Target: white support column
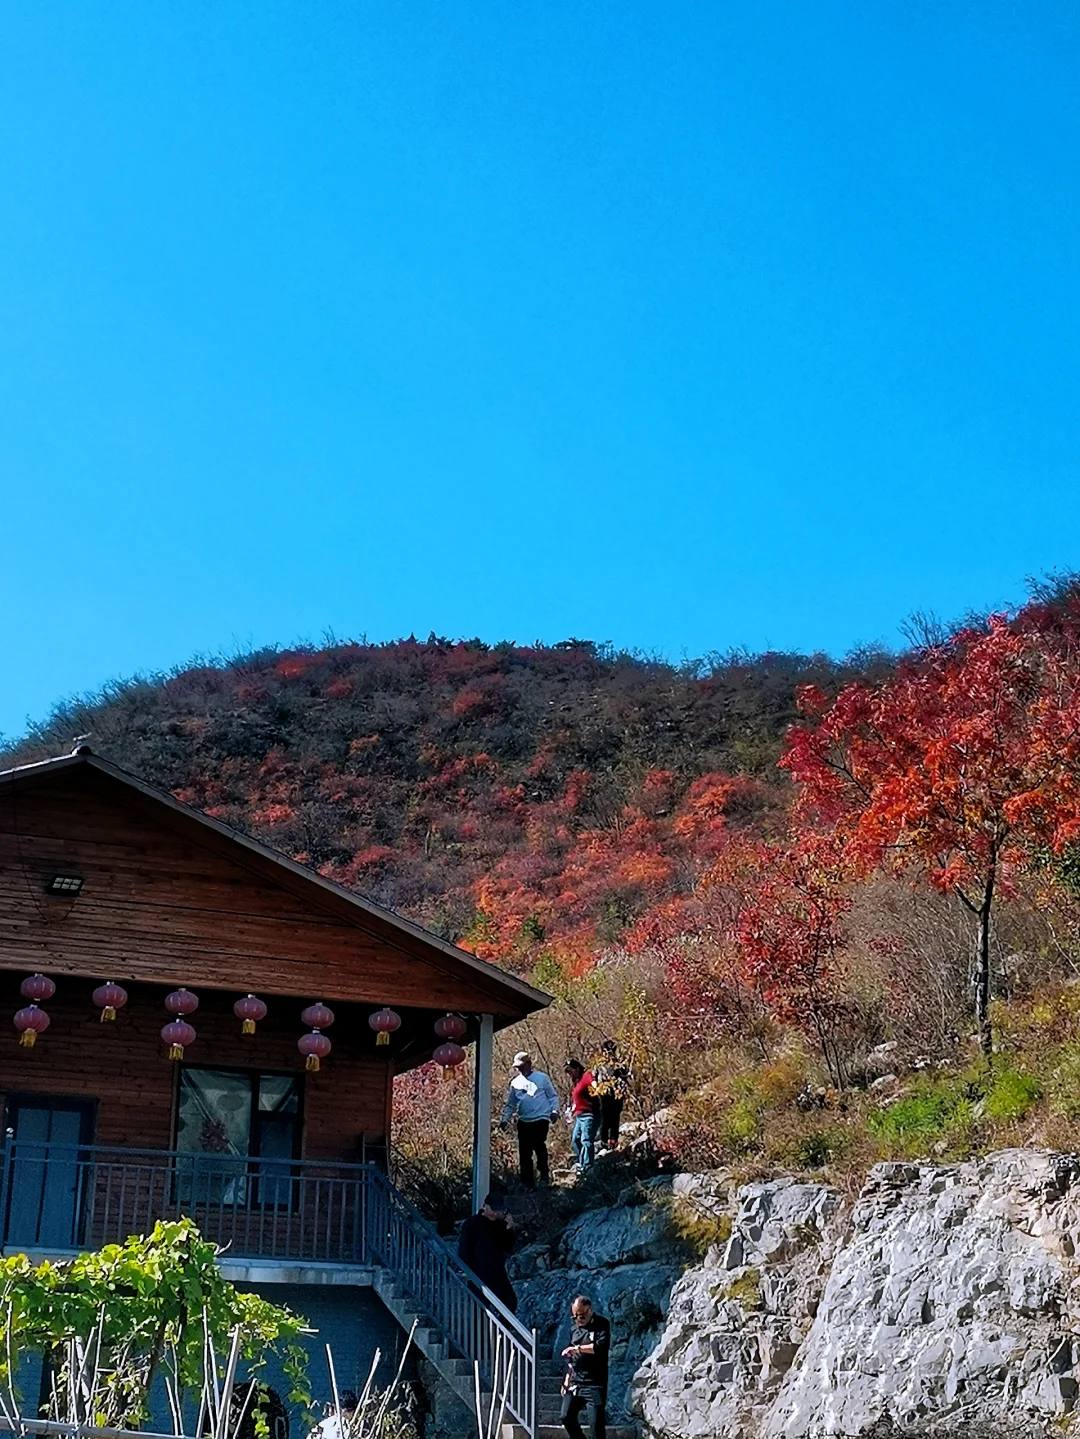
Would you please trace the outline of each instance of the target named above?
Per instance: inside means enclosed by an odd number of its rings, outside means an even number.
[[[472,1181],[473,1195],[473,1213],[480,1209],[490,1188],[491,1161],[492,1091],[493,1067],[493,1017],[489,1014],[481,1015],[476,1047],[474,1102],[474,1143]]]

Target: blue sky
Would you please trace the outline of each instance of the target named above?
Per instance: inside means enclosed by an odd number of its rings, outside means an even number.
[[[915,608],[951,615],[1023,596],[1025,576],[1080,565],[1077,360],[1080,16],[1068,3],[818,1],[807,3],[415,3],[411,0],[23,0],[0,14],[0,600],[6,646],[0,728],[11,737],[60,698],[120,676],[257,643],[418,632],[528,641],[580,636],[682,656],[735,646],[844,649],[896,633]]]

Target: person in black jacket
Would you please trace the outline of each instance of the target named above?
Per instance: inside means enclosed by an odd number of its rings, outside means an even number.
[[[583,1411],[587,1412],[590,1439],[606,1439],[606,1407],[610,1342],[610,1322],[596,1313],[591,1298],[579,1294],[571,1304],[572,1324],[570,1343],[562,1352],[567,1362],[567,1371],[562,1388],[563,1401],[560,1420],[571,1439],[586,1439],[579,1419]]]
[[[514,1313],[517,1308],[517,1297],[506,1271],[506,1258],[513,1251],[515,1240],[513,1216],[505,1210],[505,1202],[498,1193],[488,1193],[481,1210],[464,1221],[459,1238],[458,1256],[488,1288]]]

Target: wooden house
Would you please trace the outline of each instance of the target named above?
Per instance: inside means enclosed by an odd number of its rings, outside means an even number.
[[[383,1157],[392,1135],[393,1076],[429,1060],[445,1038],[474,1047],[474,1189],[481,1198],[488,1184],[492,1034],[547,1005],[549,996],[130,775],[83,747],[69,756],[0,773],[0,1091],[3,1097],[4,1162],[0,1194],[0,1238],[6,1251],[68,1252],[143,1231],[157,1219],[187,1212],[224,1248],[232,1271],[246,1283],[375,1287],[398,1314],[423,1311],[452,1353],[477,1347],[450,1313],[437,1315],[439,1285],[466,1310],[470,1279],[457,1272],[386,1177]],[[509,1318],[481,1294],[484,1318],[468,1320],[477,1335]],[[182,1043],[164,1043],[162,1030],[179,1023]],[[244,1015],[258,1016],[253,1033],[245,1033]]]

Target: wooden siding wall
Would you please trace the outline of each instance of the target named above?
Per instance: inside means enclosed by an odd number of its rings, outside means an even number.
[[[88,769],[69,771],[31,788],[12,787],[0,796],[0,968],[164,983],[183,981],[192,988],[249,989],[283,995],[511,1016],[525,1012],[506,998],[427,959],[401,949],[343,917],[323,910],[224,854],[189,833],[180,833],[139,807],[147,801],[125,802],[123,788]],[[45,895],[47,876],[68,869],[85,877],[84,891],[75,899]]]
[[[21,1048],[11,1019],[24,1002],[19,995],[20,974],[0,974],[0,1091],[97,1099],[96,1143],[126,1147],[168,1148],[172,1145],[177,1066],[168,1061],[160,1041],[160,1028],[170,1017],[163,1008],[165,987],[131,986],[129,1002],[114,1023],[102,1024],[90,997],[96,981],[57,977],[58,993],[44,1005],[52,1024],[33,1048]],[[388,1135],[393,1066],[367,1052],[372,1041],[365,1014],[340,1009],[331,1033],[333,1052],[317,1074],[306,1073],[295,1042],[301,1032],[298,1002],[287,1000],[272,1002],[269,1015],[252,1038],[240,1035],[240,1022],[231,1014],[232,994],[200,993],[200,1007],[190,1019],[199,1037],[186,1053],[190,1062],[199,1066],[295,1072],[304,1079],[304,1158],[350,1162],[360,1159],[361,1139],[379,1140]]]

